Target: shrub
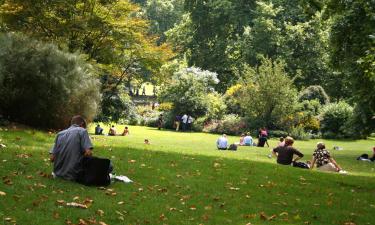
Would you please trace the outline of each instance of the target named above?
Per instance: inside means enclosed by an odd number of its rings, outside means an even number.
[[[206,97],[207,104],[207,108],[206,117],[210,119],[221,119],[223,116],[225,112],[226,108],[223,97],[220,94],[216,93],[209,93]]]
[[[310,137],[309,133],[305,132],[304,127],[300,126],[296,126],[298,127],[293,127],[290,132],[289,136],[293,137],[295,139],[302,140],[306,140],[310,139]]]
[[[211,93],[214,92],[213,86],[219,82],[217,78],[217,74],[209,71],[204,71],[198,68],[193,67],[191,68],[185,68],[174,74],[172,81],[160,94],[159,99],[162,102],[169,102],[173,104],[173,113],[178,114],[186,113],[195,117],[204,116],[209,108],[209,102],[207,99],[207,93]]]
[[[329,104],[324,107],[320,116],[321,120],[321,130],[323,137],[328,138],[339,138],[350,137],[350,133],[346,132],[346,127],[350,120],[353,116],[353,108],[345,102],[341,102],[337,103],[333,103]]]
[[[293,113],[294,108],[293,108],[297,101],[297,93],[293,84],[293,80],[288,75],[285,71],[285,64],[280,61],[273,61],[269,59],[262,59],[262,65],[256,68],[248,68],[246,72],[246,80],[243,81],[242,86],[242,93],[238,95],[238,102],[242,102],[241,106],[243,111],[253,125],[252,126],[278,127],[283,118]]]
[[[285,137],[289,135],[288,132],[280,130],[269,130],[268,133],[270,137],[274,137],[278,138],[281,137]]]
[[[207,123],[207,118],[205,117],[199,117],[201,118],[197,118],[193,123],[192,128],[193,130],[198,132],[202,132],[204,128]]]
[[[40,42],[25,37],[18,34],[1,34],[0,39],[0,112],[8,119],[33,126],[47,128],[63,128],[68,125],[72,115],[80,114],[90,120],[95,116],[100,98],[99,88],[99,83],[94,77],[95,71],[92,66],[86,63],[79,55],[67,53],[59,50],[55,45]]]
[[[118,89],[109,91],[104,91],[101,103],[101,110],[100,114],[96,117],[95,121],[108,122],[120,122],[121,120],[134,121],[136,120],[137,116],[136,108],[130,97],[123,87]]]
[[[228,114],[230,115],[225,115],[222,120],[216,120],[212,121],[205,126],[203,130],[203,131],[213,133],[218,133],[222,134],[222,133],[234,135],[237,135],[247,130],[247,124],[244,119],[234,114]]]
[[[324,87],[322,87],[318,85],[314,85],[308,87],[299,93],[299,101],[309,100],[313,100],[315,99],[319,101],[322,105],[330,103],[329,102],[329,96],[328,96],[323,88]]]
[[[165,103],[162,103],[156,108],[160,111],[169,111],[173,109],[173,104],[168,102],[163,102]]]

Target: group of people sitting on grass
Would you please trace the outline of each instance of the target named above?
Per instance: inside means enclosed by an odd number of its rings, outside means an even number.
[[[111,177],[126,182],[131,182],[126,176],[115,176],[111,174],[113,167],[111,161],[108,159],[97,158],[92,156],[93,146],[88,134],[86,121],[82,116],[76,115],[71,120],[71,126],[57,134],[54,144],[50,151],[50,160],[53,164],[53,176],[62,178],[68,180],[75,181],[87,185],[109,185],[111,181]],[[313,154],[312,162],[303,163],[298,161],[305,155],[293,147],[294,139],[286,136],[285,140],[281,139],[277,147],[271,151],[277,158],[277,163],[283,165],[291,165],[297,167],[314,169],[315,164],[318,170],[326,171],[330,171],[346,173],[337,163],[330,154],[323,143],[319,142],[316,149]],[[224,133],[217,141],[217,148],[225,150],[228,146],[228,140]],[[248,133],[242,140],[243,145],[249,146],[253,145],[251,136]],[[369,160],[374,162],[375,156],[375,146],[374,149],[374,155]],[[149,140],[145,139],[143,144],[150,144]]]
[[[113,124],[112,127],[111,125],[108,133],[108,136],[117,136],[117,132],[115,127]],[[103,135],[103,128],[101,128],[99,124],[95,127],[95,135]],[[119,135],[121,136],[125,136],[130,134],[129,131],[128,127],[125,127],[123,132]]]
[[[277,157],[277,163],[283,165],[291,165],[295,167],[310,169],[313,169],[316,164],[317,169],[323,171],[329,171],[345,173],[342,169],[333,158],[330,153],[326,148],[324,143],[322,142],[317,143],[317,147],[313,154],[312,162],[308,161],[306,163],[298,161],[300,159],[305,155],[293,147],[294,141],[295,140],[292,137],[280,138],[280,142],[279,142],[277,147],[272,150],[272,154]],[[226,134],[224,134],[218,138],[216,143],[219,150],[233,150],[231,145],[228,144],[228,140]],[[238,145],[243,146],[259,146],[254,143],[249,133],[245,134],[247,135],[242,134]],[[260,134],[259,139],[267,136],[264,134]],[[266,137],[264,141],[263,138],[263,146],[265,142],[269,146]],[[269,155],[270,159],[273,155]]]
[[[291,165],[297,167],[309,169],[313,169],[316,164],[317,169],[323,171],[339,172],[344,173],[342,169],[333,158],[330,153],[326,148],[325,144],[322,142],[317,143],[317,147],[313,153],[312,161],[307,161],[306,163],[297,161],[305,155],[293,147],[294,139],[291,137],[286,137],[284,141],[279,143],[278,147],[274,148],[272,152],[277,158],[277,163],[284,165]]]

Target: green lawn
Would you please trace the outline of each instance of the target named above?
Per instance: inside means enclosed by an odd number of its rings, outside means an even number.
[[[0,184],[0,219],[5,224],[86,224],[103,222],[107,224],[273,224],[343,224],[351,222],[355,224],[373,224],[375,207],[375,181],[374,177],[375,163],[359,162],[354,159],[364,152],[370,153],[371,147],[375,144],[375,140],[345,141],[325,141],[329,150],[335,145],[343,147],[342,151],[331,151],[338,163],[350,173],[346,175],[318,172],[277,165],[274,158],[268,159],[270,148],[240,147],[237,152],[227,151],[217,151],[214,146],[218,135],[195,133],[179,133],[171,131],[159,131],[153,128],[129,126],[131,135],[123,137],[92,136],[97,156],[111,158],[117,174],[126,175],[136,182],[132,184],[114,183],[106,189],[85,186],[49,177],[51,166],[48,160],[48,152],[55,135],[27,129],[1,129],[0,134],[0,142],[8,146],[0,149],[0,173],[2,180]],[[310,159],[317,139],[310,141],[296,141],[295,146],[306,154],[305,160]],[[88,209],[67,207],[65,202],[84,202],[92,201]],[[150,139],[151,145],[143,145],[144,138]],[[230,137],[230,142],[237,142],[239,137]],[[275,146],[278,140],[270,140],[270,145]],[[122,131],[124,126],[117,126],[118,131]]]

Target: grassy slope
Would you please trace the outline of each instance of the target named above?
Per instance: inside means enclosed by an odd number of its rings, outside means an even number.
[[[29,130],[23,131],[0,131],[0,138],[8,147],[0,150],[0,175],[2,179],[0,190],[7,194],[0,197],[0,219],[10,218],[18,224],[64,224],[66,219],[78,224],[79,219],[102,221],[108,224],[200,224],[267,224],[271,222],[260,219],[261,212],[268,216],[277,215],[271,224],[343,224],[351,220],[358,224],[372,224],[374,219],[373,212],[375,208],[375,187],[374,170],[375,164],[355,161],[355,157],[369,150],[375,141],[327,141],[327,145],[330,149],[333,145],[343,146],[344,151],[332,151],[339,164],[348,171],[350,175],[330,174],[275,165],[274,159],[267,159],[268,148],[242,147],[236,152],[216,151],[214,143],[218,135],[194,133],[179,133],[142,127],[130,127],[131,135],[126,137],[94,137],[96,155],[111,158],[118,174],[125,174],[136,182],[130,185],[116,183],[109,186],[117,195],[108,195],[108,190],[102,190],[92,187],[86,187],[59,179],[54,180],[43,175],[51,170],[47,152],[55,136]],[[74,197],[79,197],[78,202],[88,198],[94,201],[88,210],[57,205],[56,200],[72,202]],[[295,146],[303,151],[309,159],[316,141],[303,142],[297,141]],[[143,145],[144,138],[150,139],[151,145]],[[271,147],[276,144],[276,140],[270,140]],[[99,209],[105,211],[102,216],[97,213]],[[239,138],[231,137],[229,141],[234,142]]]

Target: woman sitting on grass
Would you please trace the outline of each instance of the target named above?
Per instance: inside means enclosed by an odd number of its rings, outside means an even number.
[[[319,142],[318,144],[317,142],[317,149],[314,151],[312,160],[311,167],[309,168],[313,169],[315,163],[316,163],[318,170],[325,171],[340,172],[340,171],[344,172],[341,168],[336,162],[330,155],[330,153],[327,149],[326,151],[325,145],[323,142]]]

